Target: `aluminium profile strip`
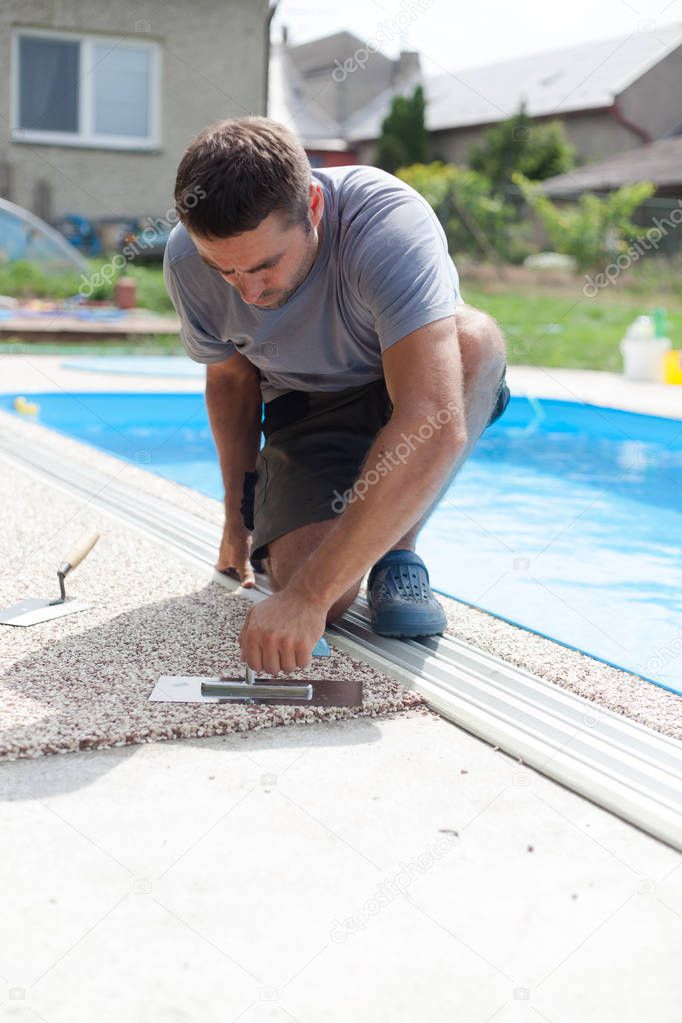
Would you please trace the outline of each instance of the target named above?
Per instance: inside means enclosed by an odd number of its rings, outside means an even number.
[[[212,564],[214,552],[220,540],[220,528],[204,519],[186,514],[164,504],[159,499],[142,492],[99,470],[73,464],[72,460],[51,451],[44,451],[23,439],[18,439],[0,429],[0,454],[10,461],[14,461],[25,470],[32,470],[41,479],[48,479],[55,485],[113,514],[129,525],[141,526],[146,535],[152,533],[192,559]]]
[[[343,617],[325,630],[333,645],[366,662],[423,696],[431,707],[450,720],[526,764],[667,843],[682,851],[682,744],[450,636],[415,641],[390,639],[371,632],[366,601],[359,596]],[[95,468],[74,466],[67,458],[5,431],[0,431],[4,457],[112,514],[144,534],[168,544],[195,563],[212,566],[221,530],[207,521],[170,507],[158,498],[143,493]],[[238,581],[214,573],[215,581],[231,591],[239,588]],[[259,582],[255,590],[240,590],[252,599],[261,599],[270,591]]]

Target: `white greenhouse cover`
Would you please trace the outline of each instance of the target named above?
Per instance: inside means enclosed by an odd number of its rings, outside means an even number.
[[[26,260],[40,264],[45,271],[57,271],[72,270],[85,273],[89,272],[88,264],[68,241],[57,231],[45,222],[20,206],[0,198],[0,266],[19,260]]]

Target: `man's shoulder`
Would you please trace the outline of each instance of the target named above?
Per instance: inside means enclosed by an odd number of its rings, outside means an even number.
[[[379,168],[367,165],[351,165],[340,167],[318,169],[314,172],[327,191],[330,202],[330,214],[339,224],[340,238],[347,242],[360,243],[367,242],[370,247],[383,244],[384,229],[389,235],[394,229],[396,218],[406,222],[415,217],[438,234],[441,230],[434,212],[424,197],[405,181]]]
[[[312,175],[317,178],[330,180],[340,186],[344,184],[355,184],[393,178],[393,176],[375,166],[359,164],[349,164],[336,166],[313,168]]]
[[[166,261],[169,265],[173,265],[181,261],[191,257],[198,257],[197,250],[191,238],[184,225],[179,221],[170,232],[165,251]]]
[[[384,193],[388,190],[419,196],[417,192],[405,182],[393,175],[379,168],[369,165],[352,164],[335,167],[315,168],[312,172],[313,176],[322,183],[328,185],[333,193],[345,199],[360,195],[365,196]]]
[[[350,270],[373,264],[377,258],[383,260],[387,246],[395,248],[396,255],[409,244],[441,248],[447,244],[442,226],[428,201],[409,184],[394,175],[375,167],[363,165],[320,170],[331,184],[324,186],[331,189],[331,217],[338,225],[339,246],[343,263]]]

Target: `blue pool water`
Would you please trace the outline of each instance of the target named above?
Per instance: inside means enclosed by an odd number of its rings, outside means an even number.
[[[631,671],[682,695],[682,422],[554,400],[531,401],[513,397],[502,419],[486,431],[419,538],[418,551],[428,564],[434,589]],[[210,496],[222,498],[222,484],[202,394],[79,394],[31,394],[41,407],[37,421]],[[12,411],[13,396],[1,396],[0,406]]]

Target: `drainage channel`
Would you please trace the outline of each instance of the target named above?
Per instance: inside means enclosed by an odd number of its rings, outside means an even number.
[[[329,642],[420,694],[432,708],[457,725],[673,847],[682,850],[682,744],[450,636],[413,640],[394,640],[376,635],[370,628],[366,601],[360,595],[346,613],[325,631]],[[147,536],[172,547],[176,552],[209,570],[213,566],[220,538],[220,527],[143,492],[91,466],[73,464],[72,460],[4,429],[0,431],[0,455],[9,462],[108,513]],[[255,590],[239,590],[250,599],[263,599],[270,591],[262,575]],[[238,583],[214,572],[215,581],[230,590],[238,589]]]

